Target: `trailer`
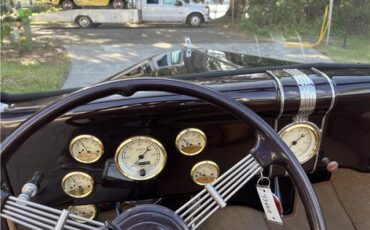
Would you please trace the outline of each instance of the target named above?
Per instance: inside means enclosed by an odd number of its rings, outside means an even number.
[[[75,23],[82,28],[90,28],[105,23],[131,24],[150,23],[157,23],[166,24],[179,23],[188,24],[195,27],[201,26],[201,24],[210,20],[208,6],[198,3],[188,3],[177,0],[137,0],[135,7],[135,9],[76,9],[50,13],[31,17],[32,22],[33,21],[64,22]]]

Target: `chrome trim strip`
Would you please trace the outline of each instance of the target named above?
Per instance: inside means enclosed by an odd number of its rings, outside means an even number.
[[[327,114],[332,110],[335,104],[337,94],[335,90],[335,87],[333,82],[326,74],[315,68],[311,68],[311,70],[320,76],[325,78],[328,82],[330,86],[331,90],[331,103],[329,108],[326,113]]]
[[[300,93],[300,105],[299,110],[295,118],[294,117],[295,122],[302,122],[307,121],[309,116],[314,112],[316,105],[316,90],[315,85],[311,78],[310,78],[304,73],[296,69],[284,69],[283,71],[287,72],[289,74],[294,78],[297,83]]]
[[[278,129],[278,123],[282,115],[283,115],[285,103],[285,94],[283,86],[279,78],[271,71],[267,70],[266,72],[273,78],[277,85],[278,93],[280,104],[280,110],[278,115],[275,120],[274,124],[274,128],[277,133]]]
[[[326,126],[325,126],[327,119],[328,114],[330,113],[333,108],[335,104],[337,94],[335,88],[333,81],[324,73],[319,70],[315,68],[311,68],[311,71],[324,78],[327,80],[329,85],[330,85],[331,91],[331,102],[330,106],[326,112],[322,120],[320,130],[320,137],[318,145],[318,149],[320,150],[322,141],[323,135],[325,131]],[[314,166],[311,172],[312,173],[316,170],[318,162],[318,155],[317,155]]]

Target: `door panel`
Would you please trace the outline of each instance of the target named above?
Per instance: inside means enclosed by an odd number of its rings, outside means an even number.
[[[163,0],[163,10],[161,16],[161,20],[167,22],[181,22],[183,19],[185,12],[185,7],[182,5],[177,5],[175,4],[179,1],[177,0]]]
[[[163,0],[141,0],[143,1],[142,10],[142,17],[144,22],[150,22],[161,21],[161,13],[163,10]]]

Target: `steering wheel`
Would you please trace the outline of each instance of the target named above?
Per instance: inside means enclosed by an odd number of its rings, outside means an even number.
[[[204,86],[182,81],[176,80],[157,78],[142,78],[138,79],[130,79],[107,82],[77,91],[46,107],[32,116],[11,133],[2,143],[1,158],[1,166],[4,167],[15,151],[25,140],[39,129],[65,113],[78,106],[100,98],[116,94],[128,97],[139,91],[162,91],[190,96],[203,100],[219,107],[230,113],[230,114],[253,127],[257,132],[257,145],[251,150],[251,154],[261,167],[265,168],[272,164],[277,164],[283,166],[288,172],[293,181],[302,200],[311,229],[325,229],[325,225],[319,204],[315,193],[305,172],[296,158],[289,148],[284,142],[268,124],[254,112],[242,104],[231,98],[217,91]],[[145,215],[146,223],[152,223],[147,226],[162,226],[160,221],[174,223],[177,229],[186,229],[187,227],[182,218],[175,213],[163,207],[162,211],[154,210],[158,215]],[[128,215],[124,213],[113,221],[117,229],[135,229],[134,226],[140,227],[134,217],[131,221],[122,222],[122,215]],[[141,212],[150,213],[153,208],[156,210],[157,206],[140,208],[140,204],[131,214],[138,216]],[[156,218],[162,212],[167,212],[165,219],[161,217]]]

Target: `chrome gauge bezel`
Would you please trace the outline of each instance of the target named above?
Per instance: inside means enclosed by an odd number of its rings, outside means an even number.
[[[75,198],[83,198],[89,196],[93,191],[95,187],[95,183],[93,178],[88,174],[83,172],[77,171],[73,171],[75,172],[71,172],[65,175],[62,180],[61,183],[62,190],[69,196]],[[70,193],[65,190],[65,184],[66,180],[72,176],[76,176],[77,175],[82,176],[88,179],[91,185],[91,187],[89,191],[88,192],[81,195],[75,195]]]
[[[192,180],[193,180],[193,182],[199,185],[204,186],[209,183],[203,183],[199,182],[194,179],[194,173],[195,173],[197,168],[202,165],[208,164],[214,166],[216,168],[217,172],[217,176],[215,180],[217,180],[217,179],[220,175],[220,169],[218,165],[218,164],[213,161],[207,160],[203,160],[205,161],[201,161],[197,163],[192,167],[190,175]]]
[[[148,180],[153,178],[160,174],[165,166],[167,161],[167,153],[164,147],[161,142],[151,137],[147,136],[136,136],[129,138],[122,142],[118,147],[115,153],[115,158],[114,156],[115,163],[120,173],[126,177],[133,180],[142,181]],[[136,140],[139,139],[146,141],[149,141],[156,145],[160,149],[160,153],[164,159],[163,160],[157,172],[156,172],[149,176],[144,178],[140,177],[133,176],[129,174],[123,169],[121,167],[119,163],[119,160],[120,154],[125,145],[134,141],[138,141]]]
[[[314,135],[315,140],[314,146],[312,150],[309,154],[306,154],[304,158],[300,159],[299,160],[297,156],[297,160],[301,163],[299,164],[303,164],[305,163],[311,159],[317,154],[318,154],[318,147],[319,147],[321,131],[320,130],[314,123],[308,122],[296,122],[288,125],[281,129],[278,133],[278,134],[282,139],[282,135],[294,129],[299,128],[305,128],[311,130]]]
[[[101,140],[98,138],[92,135],[86,134],[82,134],[84,135],[79,135],[72,139],[69,145],[69,152],[72,157],[77,161],[81,163],[88,164],[90,164],[96,162],[101,158],[104,153],[104,146]],[[102,150],[98,157],[93,160],[89,161],[84,160],[80,159],[73,154],[73,147],[75,143],[81,140],[82,139],[91,139],[100,146],[101,150]]]
[[[81,217],[86,218],[92,220],[96,218],[98,210],[97,211],[97,206],[94,204],[87,204],[85,205],[72,205],[68,207],[68,209],[71,213]],[[91,208],[92,211],[93,209],[93,214],[92,216],[88,218],[83,216],[81,216],[72,212],[73,207],[74,208],[78,208],[82,206],[87,206]],[[80,220],[82,219],[72,218],[73,219],[78,222],[80,223],[84,223],[87,221]]]
[[[178,151],[183,154],[187,156],[193,156],[198,154],[202,152],[206,146],[207,144],[207,137],[203,131],[197,128],[187,128],[178,133],[178,134],[175,141],[175,145]],[[201,136],[204,140],[204,145],[197,151],[193,153],[188,153],[182,150],[180,146],[180,141],[183,136],[184,135],[189,132],[194,132]]]

